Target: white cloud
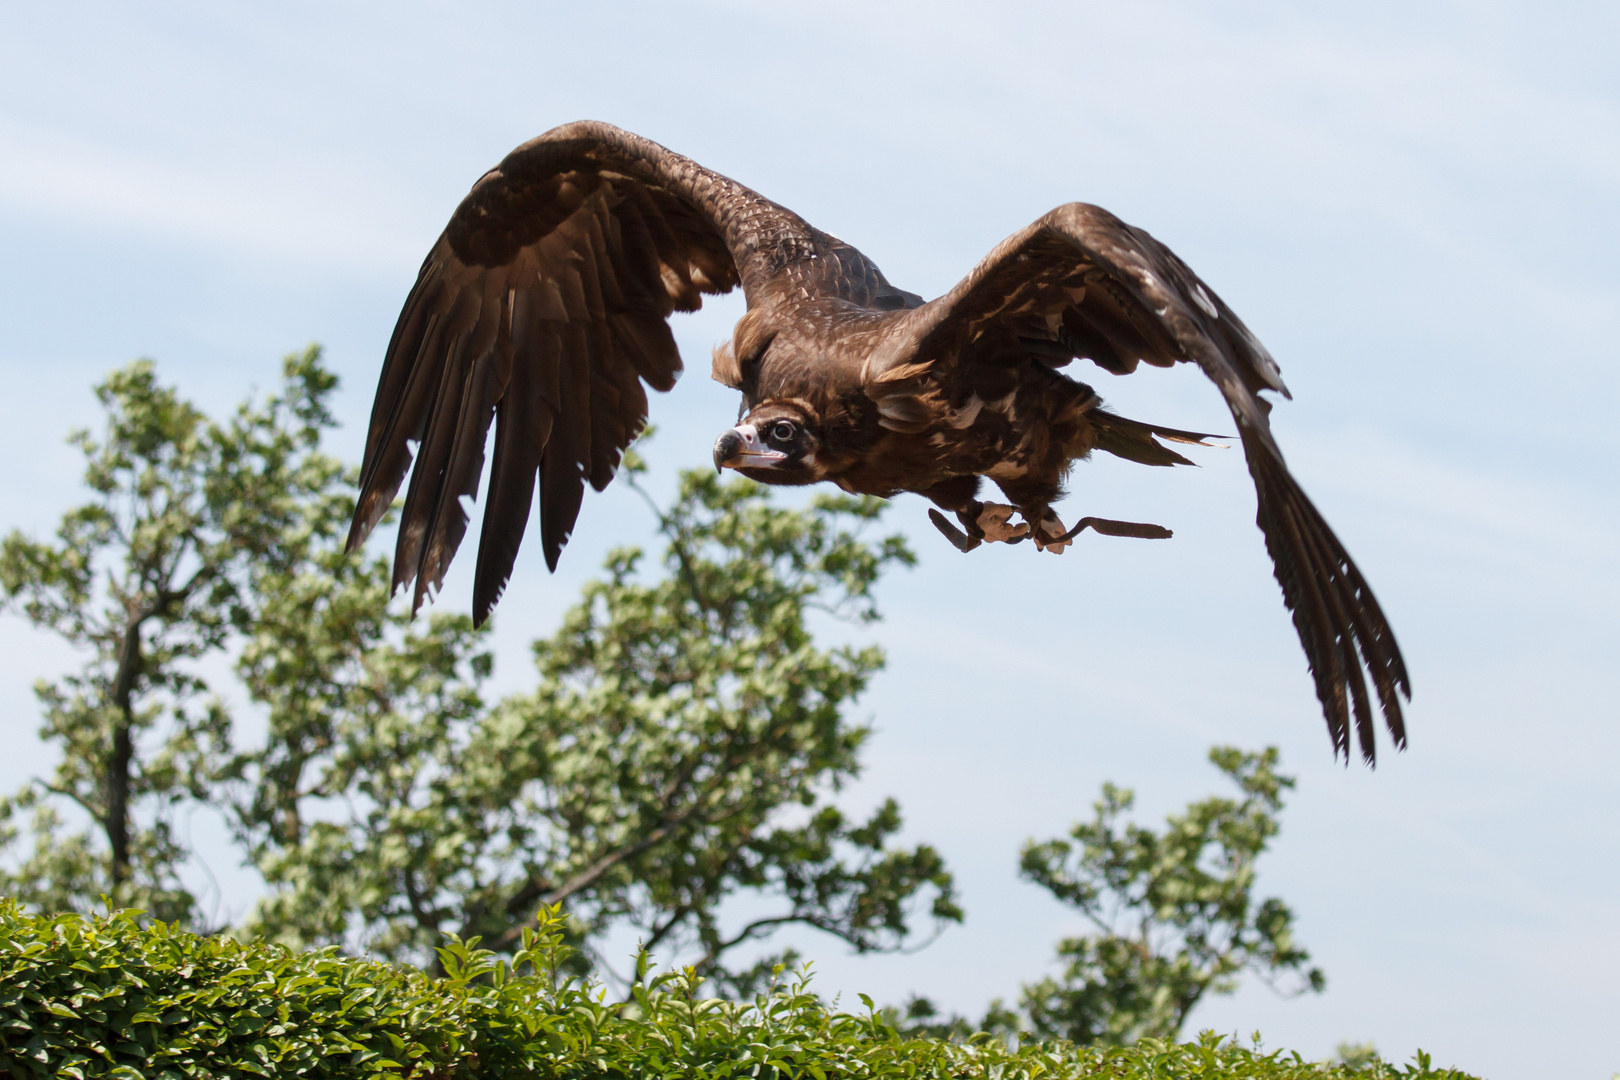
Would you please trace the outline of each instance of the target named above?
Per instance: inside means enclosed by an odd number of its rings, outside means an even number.
[[[53,221],[86,233],[107,231],[135,236],[164,248],[197,247],[244,261],[267,257],[287,263],[369,274],[385,272],[414,257],[420,243],[402,236],[397,225],[401,212],[361,177],[345,174],[340,162],[299,162],[298,167],[270,171],[261,160],[254,171],[235,170],[216,161],[196,162],[184,156],[146,154],[0,116],[0,153],[8,163],[0,173],[0,206],[7,215],[36,222]]]

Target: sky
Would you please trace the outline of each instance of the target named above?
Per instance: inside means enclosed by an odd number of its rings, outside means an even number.
[[[1050,970],[1053,945],[1081,923],[1015,872],[1019,845],[1085,818],[1105,779],[1136,789],[1145,823],[1221,788],[1208,747],[1277,745],[1297,784],[1258,886],[1294,907],[1298,937],[1329,976],[1324,995],[1282,1001],[1259,983],[1198,1006],[1187,1030],[1263,1031],[1267,1044],[1325,1058],[1341,1040],[1370,1041],[1395,1061],[1418,1049],[1487,1078],[1606,1077],[1620,1069],[1620,726],[1614,702],[1620,537],[1612,416],[1620,389],[1620,7],[1562,3],[835,3],[395,3],[9,5],[0,37],[0,425],[2,526],[43,534],[80,494],[68,429],[97,422],[90,384],[138,355],[214,411],[276,381],[280,356],[317,340],[343,379],[335,450],[355,459],[382,350],[422,257],[469,184],[518,142],[575,118],[613,121],[736,178],[861,248],[902,288],[939,295],[1002,238],[1063,201],[1097,202],[1168,243],[1238,312],[1277,358],[1294,396],[1272,415],[1288,461],[1376,588],[1413,673],[1409,750],[1383,749],[1377,770],[1334,762],[1300,651],[1253,522],[1253,491],[1237,450],[1197,450],[1199,469],[1149,470],[1111,459],[1080,466],[1063,511],[1168,524],[1176,539],[1150,545],[1086,534],[1060,561],[1022,546],[960,555],[930,529],[919,499],[898,498],[886,522],[910,535],[921,562],[881,585],[887,665],[859,706],[875,730],[861,781],[841,796],[855,810],[898,797],[909,841],[934,843],[956,873],[968,919],[913,956],[855,957],[812,933],[795,937],[825,993],[897,1001],[916,991],[970,1015]],[[529,546],[496,618],[502,689],[528,684],[525,642],[548,632],[608,547],[650,538],[651,522],[635,500],[613,490],[590,500],[556,577]],[[654,404],[656,483],[708,460],[709,443],[734,418],[734,395],[707,380],[707,355],[743,310],[734,295],[676,320],[688,377]],[[72,667],[73,653],[8,616],[0,620],[1,789],[48,770],[31,683]],[[1120,412],[1180,428],[1230,430],[1218,393],[1194,369],[1083,374]],[[220,906],[245,913],[255,884],[219,854]],[[456,564],[439,607],[467,608],[469,559]]]

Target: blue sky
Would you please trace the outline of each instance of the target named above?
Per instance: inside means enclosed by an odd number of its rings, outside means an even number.
[[[1147,821],[1217,788],[1208,746],[1277,744],[1299,782],[1260,886],[1295,906],[1301,939],[1330,976],[1326,995],[1285,1003],[1259,985],[1198,1008],[1190,1026],[1264,1032],[1269,1043],[1324,1057],[1340,1039],[1370,1040],[1397,1059],[1417,1048],[1488,1077],[1606,1077],[1620,1067],[1620,802],[1615,681],[1620,580],[1613,413],[1620,396],[1620,8],[1542,3],[1221,4],[470,4],[14,4],[0,36],[0,335],[3,526],[44,532],[74,497],[79,464],[61,436],[95,419],[91,381],[138,355],[213,409],[273,382],[281,354],[318,340],[344,379],[339,450],[355,457],[381,351],[421,258],[469,183],[515,144],[568,119],[601,118],[646,135],[742,181],[864,249],[897,284],[930,296],[945,290],[1000,239],[1062,201],[1098,202],[1169,243],[1238,311],[1277,357],[1295,397],[1273,415],[1291,464],[1377,588],[1413,670],[1412,747],[1371,771],[1334,765],[1300,652],[1253,524],[1253,493],[1237,451],[1199,451],[1200,469],[1146,470],[1109,459],[1081,467],[1067,510],[1171,525],[1167,545],[1084,538],[1059,561],[1017,547],[960,556],[931,531],[917,499],[898,499],[889,520],[912,535],[922,563],[883,586],[889,666],[862,704],[877,730],[852,807],[898,796],[912,837],[938,845],[958,874],[969,920],[915,956],[860,959],[807,935],[822,990],[894,1000],[917,990],[968,1012],[1040,975],[1074,920],[1014,874],[1018,844],[1084,817],[1104,778],[1137,788]],[[502,686],[526,684],[525,641],[546,631],[608,547],[651,531],[636,501],[612,493],[591,502],[555,580],[527,549],[498,615]],[[692,370],[654,409],[660,472],[703,463],[735,400],[705,379],[707,355],[742,309],[728,297],[675,328]],[[0,765],[0,788],[48,767],[29,685],[74,657],[11,618],[0,621],[0,705],[14,751]],[[1121,412],[1177,426],[1229,430],[1217,392],[1189,369],[1087,377]],[[251,903],[251,878],[218,864],[227,909]],[[467,606],[467,566],[458,563],[441,606]]]

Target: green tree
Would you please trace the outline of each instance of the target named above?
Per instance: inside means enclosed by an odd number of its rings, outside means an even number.
[[[441,616],[395,643],[380,640],[379,600],[387,580],[379,563],[264,586],[283,600],[260,625],[242,660],[246,682],[271,711],[271,743],[245,772],[257,780],[239,818],[245,839],[276,889],[255,914],[259,932],[298,945],[360,938],[382,955],[424,960],[446,930],[510,951],[540,907],[565,902],[587,947],[616,928],[631,927],[648,949],[685,958],[726,990],[746,993],[783,955],[734,972],[720,962],[725,953],[792,923],[816,927],[863,951],[900,947],[919,903],[939,921],[960,920],[950,876],[932,847],[894,847],[901,820],[892,800],[864,821],[852,821],[827,798],[856,773],[866,731],[843,716],[883,661],[877,648],[818,647],[809,630],[812,612],[869,623],[878,617],[871,590],[884,568],[912,560],[899,538],[862,539],[882,508],[877,501],[824,496],[803,511],[772,506],[767,488],[686,472],[668,510],[649,502],[665,546],[657,574],[638,548],[616,550],[553,637],[534,644],[536,690],[487,706],[481,690],[490,660],[466,619]],[[752,916],[728,927],[722,908],[739,893],[753,893]],[[631,454],[622,479],[635,485],[642,464]]]
[[[62,753],[53,775],[0,802],[1,839],[15,840],[19,812],[33,810],[34,847],[14,872],[0,871],[0,889],[46,910],[86,910],[102,895],[168,919],[194,917],[194,900],[176,873],[188,855],[173,830],[172,811],[179,802],[205,799],[229,762],[230,717],[198,666],[252,619],[251,574],[285,559],[285,540],[312,494],[332,487],[341,469],[317,450],[321,430],[332,423],[325,404],[335,382],[313,348],[286,360],[281,390],[261,403],[247,402],[226,423],[215,423],[156,379],[152,363],[141,361],[114,373],[95,390],[108,418],[100,438],[81,430],[70,439],[84,453],[90,500],[65,514],[53,541],[36,541],[13,531],[0,544],[0,582],[4,606],[65,640],[88,656],[82,671],[35,685],[45,716],[40,735]],[[74,804],[92,825],[70,833],[59,806]]]
[[[541,907],[566,902],[577,938],[588,948],[626,927],[666,958],[689,958],[724,989],[748,991],[780,956],[730,972],[721,959],[791,923],[816,927],[863,951],[900,947],[921,907],[942,923],[959,919],[951,877],[933,848],[895,845],[901,815],[890,801],[865,820],[851,820],[831,800],[856,771],[867,730],[845,716],[883,660],[879,649],[817,646],[809,622],[820,613],[866,623],[878,618],[871,591],[884,569],[912,560],[899,538],[866,539],[882,507],[877,501],[824,498],[799,511],[773,506],[760,486],[687,474],[668,510],[652,509],[665,549],[654,566],[636,548],[616,551],[554,636],[533,646],[540,682],[534,691],[491,703],[484,692],[493,664],[486,634],[454,614],[414,621],[390,600],[386,560],[343,550],[354,472],[319,451],[336,382],[313,349],[288,360],[279,392],[217,424],[137,362],[97,389],[109,419],[102,438],[78,434],[93,500],[66,515],[53,543],[10,535],[0,549],[5,605],[87,651],[85,668],[39,689],[47,737],[62,751],[56,774],[0,804],[0,842],[17,842],[26,810],[34,813],[34,845],[0,873],[0,889],[41,910],[87,910],[103,894],[166,919],[201,920],[179,874],[188,854],[172,822],[185,807],[223,811],[242,852],[269,886],[250,928],[291,945],[338,943],[428,965],[447,930],[511,952]],[[244,699],[267,722],[265,739],[243,747],[227,700]],[[59,809],[76,803],[94,827],[73,833]],[[629,454],[624,479],[634,485],[641,464]],[[726,902],[747,895],[746,916],[733,915]]]
[[[1209,759],[1240,788],[1241,799],[1210,797],[1169,816],[1163,833],[1120,821],[1133,804],[1133,792],[1106,783],[1091,822],[1075,824],[1068,837],[1025,845],[1020,873],[1079,911],[1096,932],[1062,941],[1057,950],[1064,974],[1025,986],[1020,1003],[1029,1028],[1042,1037],[1063,1037],[1078,1043],[1123,1044],[1145,1037],[1176,1038],[1188,1015],[1206,993],[1232,994],[1243,971],[1252,971],[1280,991],[1295,994],[1324,989],[1323,972],[1306,966],[1310,955],[1292,941],[1293,913],[1281,900],[1254,898],[1254,864],[1277,832],[1283,794],[1295,781],[1276,772],[1277,749],[1250,754],[1230,747],[1216,747]],[[1002,1010],[1000,1024],[1005,1025],[1012,1015]]]

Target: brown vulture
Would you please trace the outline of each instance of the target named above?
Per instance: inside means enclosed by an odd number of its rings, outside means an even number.
[[[714,463],[768,484],[832,482],[846,491],[888,497],[907,490],[933,500],[932,520],[963,551],[994,540],[1060,553],[1081,527],[1126,536],[1169,536],[1161,527],[1087,518],[1068,530],[1052,510],[1072,463],[1098,449],[1150,466],[1189,462],[1158,439],[1195,444],[1208,436],[1128,419],[1105,409],[1093,388],[1059,371],[1078,357],[1120,376],[1140,364],[1196,363],[1220,389],[1236,421],[1258,496],[1258,521],[1309,664],[1335,749],[1348,757],[1352,716],[1361,755],[1376,758],[1368,675],[1396,746],[1406,745],[1399,695],[1411,696],[1403,659],[1376,599],[1342,545],[1290,474],[1269,428],[1264,389],[1289,396],[1272,357],[1212,289],[1156,239],[1091,204],[1064,204],[1002,242],[948,293],[929,302],[895,286],[860,252],[751,190],[655,143],[602,122],[565,124],[517,148],[473,186],[423,263],[388,346],[372,413],[349,547],[357,547],[387,511],[417,453],[398,531],[393,585],[414,584],[413,610],[442,580],[468,525],[461,499],[476,497],[492,418],[496,428],[474,588],[474,619],[482,623],[507,583],[538,486],[541,544],[551,569],[572,532],[586,483],[601,491],[648,417],[645,385],[667,392],[683,367],[667,318],[740,285],[748,308],[713,360],[713,378],[742,392],[740,420],[715,442]],[[999,486],[1006,504],[978,500],[983,477]]]

